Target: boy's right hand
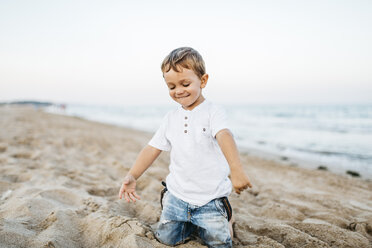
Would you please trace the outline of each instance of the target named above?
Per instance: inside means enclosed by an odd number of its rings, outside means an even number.
[[[130,201],[136,202],[136,198],[138,200],[140,200],[140,198],[136,193],[135,188],[136,190],[136,179],[130,174],[128,174],[124,179],[121,188],[119,192],[119,197],[121,200],[124,193],[124,197],[127,202],[132,202]]]

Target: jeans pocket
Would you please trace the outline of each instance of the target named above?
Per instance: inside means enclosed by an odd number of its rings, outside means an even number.
[[[167,196],[169,195],[169,191],[168,190],[164,192],[163,195],[162,200],[161,198],[161,203],[162,209],[163,209],[166,202]]]
[[[221,199],[215,199],[214,201],[216,208],[220,213],[223,216],[227,219],[228,217],[227,212],[225,208]]]

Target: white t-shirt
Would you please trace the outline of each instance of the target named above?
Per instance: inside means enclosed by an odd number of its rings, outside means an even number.
[[[220,130],[228,128],[226,115],[224,111],[220,108],[205,99],[202,103],[190,111],[183,109],[181,106],[175,110],[168,112],[164,118],[162,124],[148,144],[160,150],[171,151],[170,156],[170,164],[169,168],[170,172],[166,179],[168,190],[176,197],[184,201],[194,205],[201,206],[216,198],[227,196],[231,193],[232,187],[231,182],[228,176],[230,172],[229,166],[217,142],[215,136]]]

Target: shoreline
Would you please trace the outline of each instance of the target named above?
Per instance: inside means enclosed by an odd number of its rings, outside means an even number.
[[[285,166],[297,167],[310,170],[316,170],[327,171],[336,175],[348,177],[355,177],[372,183],[372,177],[366,176],[361,171],[352,169],[338,169],[333,165],[329,165],[321,163],[318,161],[306,159],[302,159],[288,156],[284,156],[256,149],[249,148],[238,146],[241,155],[243,154],[256,157],[265,160],[269,160],[275,163],[281,164]]]
[[[0,244],[13,247],[167,247],[157,242],[153,235],[152,227],[159,219],[161,212],[159,198],[162,187],[161,182],[168,173],[169,153],[163,153],[138,181],[137,190],[142,199],[134,204],[127,204],[117,196],[122,180],[136,158],[138,153],[151,137],[151,133],[90,121],[77,117],[53,114],[26,107],[18,107],[6,108],[0,107],[0,126],[2,130],[0,134]],[[234,247],[372,247],[372,182],[362,178],[340,175],[327,171],[306,169],[287,165],[241,152],[241,159],[254,187],[238,195],[232,192],[230,199],[236,218]],[[205,247],[196,238],[178,247]]]

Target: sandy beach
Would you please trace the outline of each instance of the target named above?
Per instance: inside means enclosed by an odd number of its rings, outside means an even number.
[[[159,243],[154,237],[152,229],[158,220],[161,212],[159,200],[162,183],[168,172],[169,153],[163,153],[147,172],[139,180],[137,190],[142,199],[134,204],[130,204],[118,199],[118,193],[122,180],[132,165],[139,151],[151,138],[152,134],[130,129],[93,122],[74,117],[51,114],[29,107],[12,107],[2,106],[0,113],[0,247],[168,247]],[[236,221],[234,225],[234,247],[372,247],[372,181],[345,175],[337,175],[327,171],[306,169],[286,165],[247,154],[241,154],[245,169],[253,184],[253,188],[238,195],[233,193],[230,198]],[[199,239],[194,238],[180,247],[204,247]]]

